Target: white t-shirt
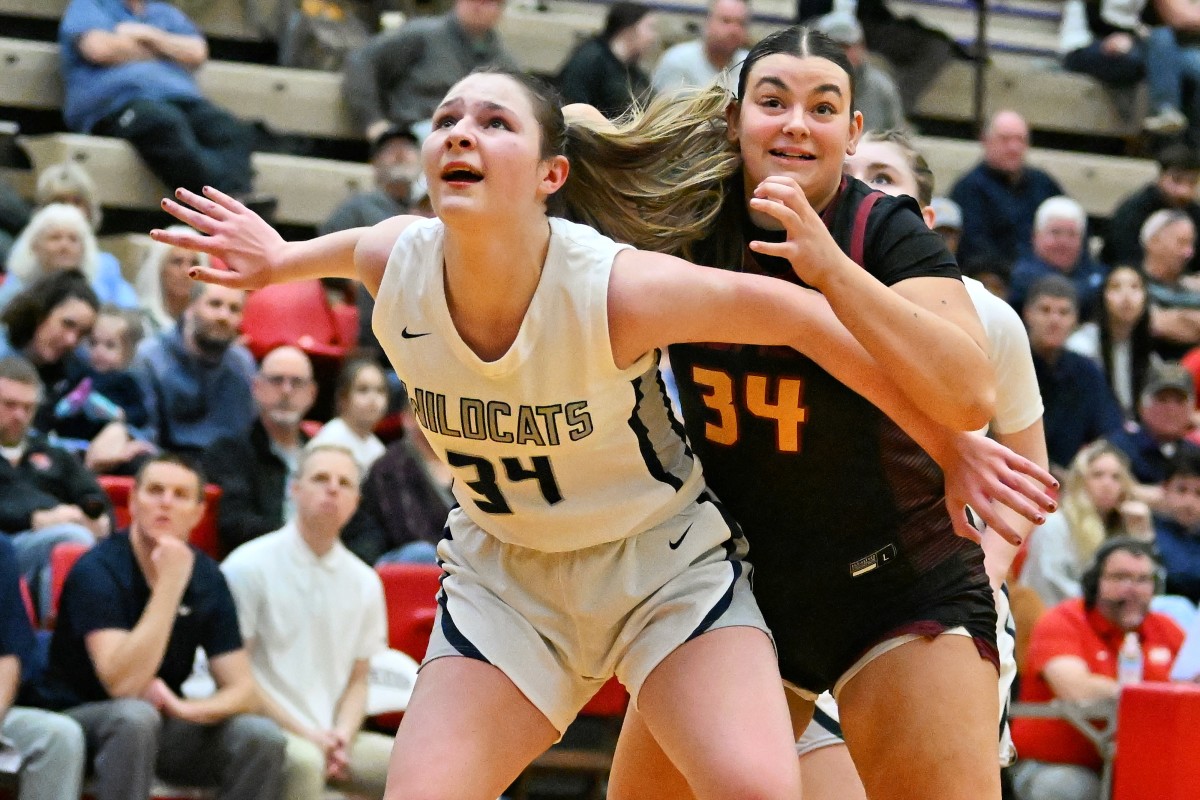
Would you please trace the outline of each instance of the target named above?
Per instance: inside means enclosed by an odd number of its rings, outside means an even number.
[[[1130,340],[1114,343],[1112,354],[1112,374],[1108,376],[1110,384],[1118,401],[1127,415],[1133,417],[1136,411],[1133,389],[1132,344]],[[1101,352],[1101,340],[1099,326],[1092,321],[1082,325],[1066,339],[1065,347],[1092,360],[1102,372],[1106,371]]]
[[[309,442],[308,447],[323,445],[337,445],[350,450],[361,471],[363,478],[376,460],[384,454],[385,446],[373,433],[364,438],[357,435],[343,419],[337,417],[326,423]]]
[[[293,523],[240,546],[220,565],[235,599],[241,631],[249,649],[254,678],[271,699],[304,724],[328,731],[333,726],[338,705],[357,661],[366,660],[386,648],[387,629],[385,601],[381,582],[374,570],[358,559],[339,542],[324,557],[318,557],[306,543]]]
[[[1042,416],[1044,409],[1033,364],[1028,335],[1020,318],[1010,305],[987,290],[981,282],[964,276],[964,283],[986,333],[990,346],[990,361],[994,369],[997,393],[995,414],[990,426],[992,433],[1005,434],[1018,432],[1030,426]]]
[[[665,92],[685,87],[705,87],[720,76],[720,85],[732,92],[736,91],[742,64],[748,53],[746,49],[739,49],[734,55],[729,66],[718,70],[708,59],[701,40],[691,40],[673,46],[664,52],[652,76],[652,85],[657,92]]]

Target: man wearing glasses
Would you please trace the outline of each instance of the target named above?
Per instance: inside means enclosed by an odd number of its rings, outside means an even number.
[[[1140,648],[1143,681],[1167,681],[1185,634],[1169,616],[1148,610],[1160,579],[1160,565],[1151,542],[1123,537],[1109,540],[1098,549],[1094,562],[1082,578],[1083,597],[1067,600],[1046,612],[1033,629],[1021,678],[1020,700],[1039,704],[1058,698],[1079,703],[1116,698],[1121,690],[1117,679],[1119,654],[1128,634],[1135,634]],[[1101,796],[1101,758],[1093,744],[1064,720],[1019,718],[1012,721],[1013,738],[1021,759],[1014,769],[1014,788],[1019,799],[1096,800]]]
[[[218,520],[218,534],[224,553],[263,534],[279,529],[292,515],[286,488],[294,474],[302,450],[309,438],[300,430],[300,424],[314,402],[317,390],[311,362],[304,352],[294,346],[281,346],[265,355],[250,387],[258,415],[244,430],[231,429],[207,450],[204,457],[205,470],[222,489]]]

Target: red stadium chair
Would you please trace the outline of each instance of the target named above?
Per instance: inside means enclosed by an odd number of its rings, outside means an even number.
[[[358,325],[357,309],[351,304],[330,304],[324,286],[317,280],[272,285],[256,290],[248,296],[244,308],[242,328],[247,346],[258,360],[280,345],[296,345],[310,355],[340,359],[357,345]]]
[[[55,546],[51,553],[50,562],[51,592],[51,600],[50,617],[46,622],[47,629],[53,627],[58,615],[60,599],[66,579],[70,571],[82,555],[90,549],[88,545],[73,543],[64,543]]]
[[[1197,796],[1196,754],[1200,744],[1200,687],[1189,683],[1148,682],[1124,687],[1119,701],[1116,734],[1116,753],[1112,800],[1141,800],[1152,797],[1156,800],[1191,800]]]
[[[189,537],[189,542],[198,549],[219,561],[224,556],[217,533],[217,516],[222,489],[214,484],[206,484],[205,489],[205,511],[200,521],[192,531]],[[97,478],[99,484],[105,491],[113,505],[117,528],[125,528],[130,524],[129,501],[134,485],[134,478],[127,476],[102,475]]]
[[[387,609],[389,646],[405,653],[420,663],[424,657],[432,631],[437,608],[437,594],[440,588],[441,568],[433,565],[415,564],[382,564],[375,567],[383,584]],[[403,714],[399,712],[376,716],[373,721],[380,728],[392,730],[398,726]]]

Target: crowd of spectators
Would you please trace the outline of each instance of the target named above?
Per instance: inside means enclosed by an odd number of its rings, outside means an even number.
[[[1,735],[27,755],[21,796],[77,798],[86,772],[97,800],[145,795],[155,778],[216,786],[220,797],[321,797],[327,784],[380,797],[390,741],[362,731],[368,660],[386,646],[386,622],[376,563],[433,563],[451,499],[447,474],[434,463],[370,332],[371,298],[358,292],[361,356],[347,359],[333,390],[336,416],[322,426],[307,419],[319,392],[313,362],[302,346],[275,346],[258,362],[240,340],[246,293],[191,281],[187,271],[208,257],[154,243],[126,269],[96,241],[102,218],[96,188],[84,167],[66,162],[40,175],[33,207],[0,197],[0,226],[11,231],[0,293],[0,536],[0,705]],[[1049,610],[1037,625],[1022,673],[1022,700],[1092,699],[1117,695],[1116,656],[1128,633],[1140,637],[1146,680],[1167,680],[1200,598],[1200,418],[1195,410],[1200,373],[1199,114],[1184,98],[1187,82],[1200,77],[1200,50],[1188,43],[1200,24],[1170,0],[1148,4],[1070,0],[1063,22],[1064,66],[1122,87],[1146,79],[1152,103],[1143,127],[1159,139],[1157,178],[1118,203],[1099,237],[1082,206],[1053,177],[1029,163],[1030,127],[1015,110],[994,113],[981,135],[981,160],[931,205],[934,225],[964,268],[1022,314],[1043,400],[1048,453],[1064,484],[1060,509],[1031,535],[1020,579]],[[209,54],[199,30],[178,10],[154,0],[71,0],[60,29],[68,127],[127,139],[167,185],[213,185],[256,203],[250,166],[254,130],[204,98],[193,75]],[[454,82],[482,64],[517,67],[498,31],[504,0],[455,0],[448,11],[354,40],[338,58],[308,65],[343,69],[345,102],[369,149],[376,186],[345,201],[319,229],[323,233],[375,223],[398,213],[430,213],[417,162],[435,103]],[[749,36],[746,0],[712,0],[697,38],[658,52],[657,16],[647,4],[613,2],[602,29],[575,49],[555,76],[565,96],[616,118],[659,92],[736,81]],[[798,12],[846,50],[867,130],[902,129],[921,92],[959,49],[941,33],[893,16],[882,0],[849,5],[804,1]],[[1096,797],[1099,759],[1062,724],[1022,721],[1013,730],[1023,759],[1014,774],[1019,796]],[[210,482],[221,490],[217,529],[222,565],[187,544]],[[136,475],[128,526],[117,531],[102,474]],[[63,542],[89,546],[56,600],[48,573],[52,549]],[[57,621],[48,652],[40,652],[19,597],[20,580],[32,591],[34,622]],[[200,648],[217,688],[201,698],[184,691]],[[405,422],[389,442],[375,435],[389,410]],[[1174,597],[1154,612],[1156,587]]]

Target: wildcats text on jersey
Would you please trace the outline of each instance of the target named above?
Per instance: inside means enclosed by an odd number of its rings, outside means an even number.
[[[586,400],[537,406],[519,405],[515,408],[507,402],[463,397],[454,402],[441,393],[415,388],[412,394],[413,410],[423,427],[432,433],[481,441],[488,440],[499,443],[541,446],[557,446],[566,438],[573,442],[587,437],[595,431]]]

